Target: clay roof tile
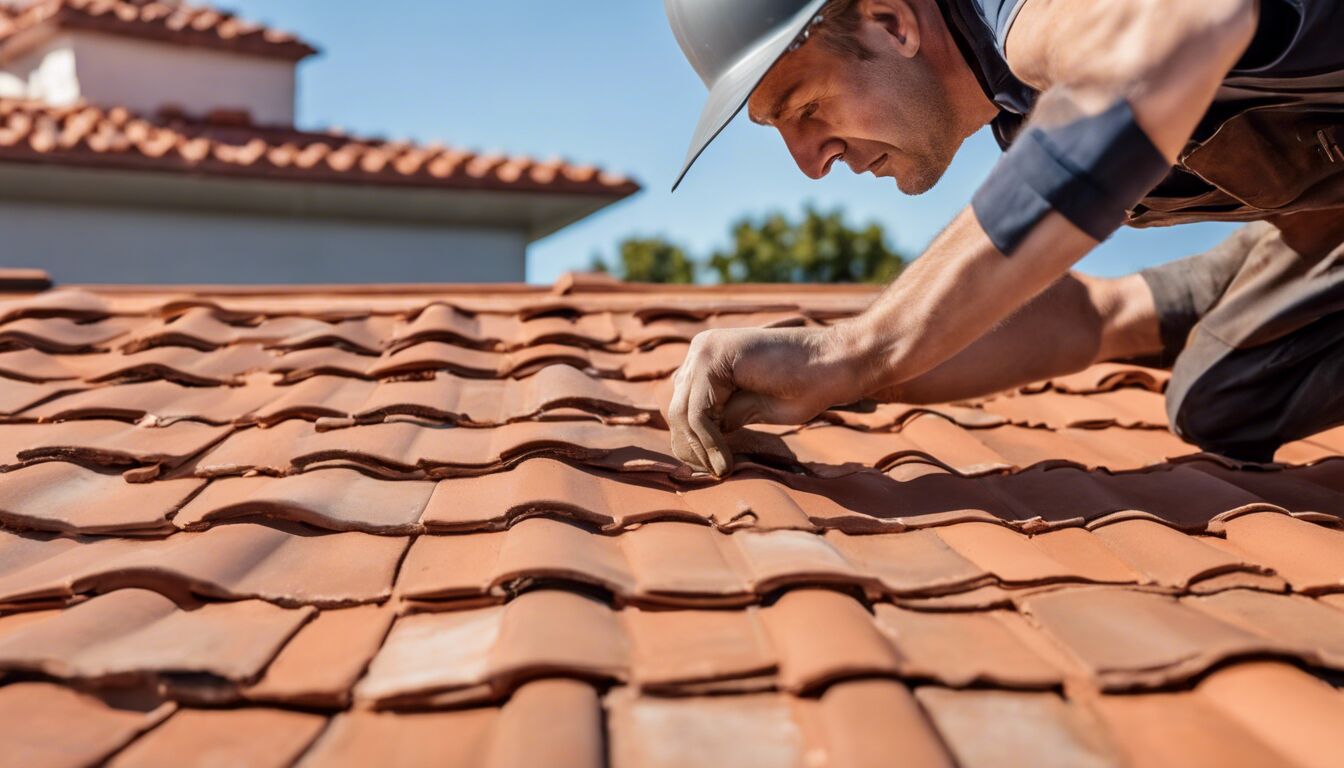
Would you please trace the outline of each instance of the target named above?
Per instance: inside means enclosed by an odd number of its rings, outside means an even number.
[[[327,182],[357,181],[404,185],[480,188],[623,197],[639,190],[636,182],[610,173],[598,176],[587,170],[566,176],[566,165],[540,167],[530,158],[473,154],[432,145],[423,146],[350,137],[336,131],[305,132],[286,127],[253,125],[245,114],[190,117],[177,110],[163,110],[157,117],[138,115],[120,106],[105,111],[85,104],[62,107],[11,99],[0,99],[0,144],[20,160],[25,151],[42,157],[43,161],[82,166],[181,171],[181,160],[198,172],[237,175],[255,174]]]
[[[495,287],[33,290],[0,302],[0,577],[0,705],[0,748],[30,764],[169,762],[183,755],[223,761],[363,765],[386,760],[446,765],[886,765],[894,753],[917,765],[997,765],[1007,753],[1030,765],[1328,765],[1340,751],[1338,675],[1344,671],[1343,437],[1328,432],[1285,447],[1276,465],[1244,466],[1194,451],[1164,430],[1161,371],[1113,364],[958,405],[885,404],[865,413],[833,412],[805,426],[759,426],[733,434],[737,468],[721,481],[689,472],[671,453],[662,410],[689,339],[705,328],[821,323],[860,310],[872,292],[855,289],[636,286],[571,278],[557,288]],[[134,118],[117,127],[87,106],[44,114],[24,105],[3,118],[25,147],[41,114],[61,152],[94,152],[86,136],[148,141],[198,142],[197,165],[259,163],[331,173],[330,155],[364,176],[485,173],[470,183],[578,184],[562,167],[522,161],[287,134],[257,153],[248,126],[229,136]]]

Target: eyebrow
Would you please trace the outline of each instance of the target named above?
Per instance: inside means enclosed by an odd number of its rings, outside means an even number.
[[[801,83],[795,83],[786,89],[775,102],[764,118],[759,118],[755,115],[748,114],[748,118],[753,122],[762,125],[768,125],[779,117],[782,113],[795,93],[799,90]]]

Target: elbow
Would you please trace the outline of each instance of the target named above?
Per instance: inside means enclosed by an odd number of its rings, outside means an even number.
[[[1107,279],[1080,276],[1086,286],[1090,303],[1094,307],[1100,323],[1099,341],[1092,363],[1152,356],[1159,354],[1162,349],[1160,326],[1152,293],[1141,275],[1133,274],[1121,278]]]

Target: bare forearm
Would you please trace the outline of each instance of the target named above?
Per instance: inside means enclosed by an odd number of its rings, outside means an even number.
[[[1025,184],[1024,164],[1052,162],[1065,168],[1073,157],[1042,160],[1035,154],[1014,154],[1005,176],[991,176],[988,206],[964,210],[922,257],[861,316],[837,329],[838,343],[854,357],[857,384],[867,392],[902,387],[946,363],[1057,281],[1119,221],[1112,216],[1130,203],[1137,191],[1113,182],[1117,172],[1082,152],[1079,161],[1087,172],[1100,174],[1087,185],[1075,179],[1058,184],[1046,175],[1030,188],[1041,200],[1072,200],[1072,189],[1099,190],[1094,211],[1075,209],[1067,219],[1053,203],[1040,212],[1029,207],[1029,225],[1002,212],[1019,199],[1011,196],[1011,178]],[[1012,40],[1026,43],[1008,52],[1015,70],[1038,68],[1044,92],[1031,121],[1045,120],[1040,136],[1047,137],[1051,126],[1080,125],[1085,116],[1106,114],[1105,120],[1136,120],[1142,141],[1136,142],[1127,130],[1114,129],[1115,147],[1140,161],[1145,174],[1159,172],[1174,158],[1209,104],[1224,74],[1245,48],[1254,30],[1254,0],[1212,0],[1202,5],[1181,5],[1181,14],[1156,1],[1087,4],[1086,13],[1061,0],[1031,0],[1018,20]],[[1103,67],[1078,42],[1093,25],[1108,29],[1116,39],[1143,39],[1146,34],[1163,43],[1155,47],[1113,45]],[[1060,36],[1058,24],[1072,25],[1074,37]],[[994,243],[976,215],[986,215]],[[1034,32],[1023,37],[1024,17]],[[1131,110],[1108,111],[1117,102]]]
[[[920,376],[888,390],[871,394],[878,399],[911,403],[945,402],[982,396],[1043,379],[1073,373],[1100,361],[1150,355],[1160,351],[1161,341],[1150,290],[1138,274],[1116,279],[1101,279],[1070,273],[1045,290],[1016,313],[946,362]]]
[[[1066,273],[1069,267],[1096,243],[1056,214],[1050,215],[1029,235],[1016,255],[1007,258],[996,251],[968,208],[933,242],[928,251],[894,282],[860,317],[836,327],[836,338],[855,362],[854,376],[865,394],[905,385],[950,360],[1016,312]]]

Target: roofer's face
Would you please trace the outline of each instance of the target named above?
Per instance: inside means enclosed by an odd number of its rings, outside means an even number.
[[[859,39],[874,55],[868,60],[832,49],[815,38],[781,59],[753,93],[747,107],[752,121],[777,128],[802,172],[816,180],[826,175],[836,161],[844,162],[853,172],[893,178],[902,192],[910,195],[924,193],[941,178],[962,140],[962,133],[956,126],[950,96],[934,63],[919,50],[917,35],[912,49],[909,35],[898,40],[888,27],[865,20],[859,31]]]

